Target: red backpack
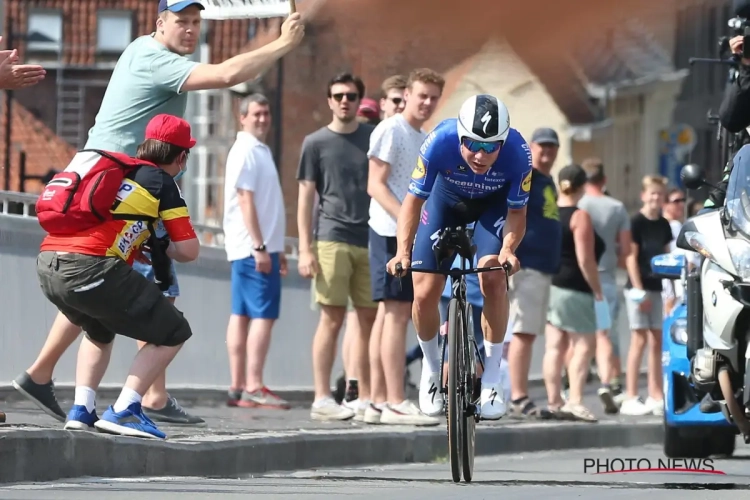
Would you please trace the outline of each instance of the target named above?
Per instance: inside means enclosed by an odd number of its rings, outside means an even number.
[[[93,150],[81,150],[74,157],[64,171],[55,175],[46,186],[36,203],[36,211],[39,223],[49,235],[69,235],[90,229],[110,220],[125,218],[130,220],[135,217],[116,217],[110,212],[114,204],[123,198],[132,187],[122,183],[126,176],[137,167],[144,166],[157,167],[151,163],[135,159],[125,154]]]

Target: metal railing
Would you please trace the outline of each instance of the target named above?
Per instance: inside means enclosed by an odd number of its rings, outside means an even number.
[[[33,194],[5,191],[0,190],[0,216],[31,218],[36,218],[35,205],[39,195]],[[219,226],[214,226],[197,224],[193,224],[197,236],[202,246],[216,248],[224,248],[224,235],[223,228]],[[285,237],[285,252],[288,259],[297,260],[298,256],[298,238]]]

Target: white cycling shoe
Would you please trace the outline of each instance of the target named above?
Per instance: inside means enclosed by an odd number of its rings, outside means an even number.
[[[444,409],[444,396],[440,391],[440,372],[430,373],[426,363],[422,362],[422,370],[419,387],[419,404],[421,412],[429,416],[434,417],[443,413]]]
[[[497,383],[493,384],[482,382],[480,401],[480,410],[481,418],[487,420],[497,420],[503,417],[506,412],[506,406],[502,381],[498,381]]]

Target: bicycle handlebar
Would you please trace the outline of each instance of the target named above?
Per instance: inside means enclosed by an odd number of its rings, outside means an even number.
[[[479,268],[462,269],[456,268],[452,268],[446,271],[429,269],[409,269],[413,272],[416,272],[430,274],[438,274],[446,276],[450,276],[455,279],[470,274],[477,274],[485,272],[498,271],[503,270],[506,275],[506,287],[509,291],[509,280],[508,278],[512,267],[509,263],[505,263],[499,266],[495,266]],[[396,277],[400,279],[405,273],[403,266],[400,262],[395,265]]]

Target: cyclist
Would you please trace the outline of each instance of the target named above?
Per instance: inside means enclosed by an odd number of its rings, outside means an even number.
[[[433,252],[433,243],[444,228],[476,222],[474,237],[478,267],[509,265],[511,275],[521,267],[514,253],[525,232],[527,203],[531,184],[532,165],[530,148],[519,132],[510,128],[510,117],[506,106],[494,96],[482,94],[471,97],[463,103],[457,119],[447,119],[440,123],[424,141],[408,191],[399,213],[397,235],[397,254],[387,265],[389,274],[399,275],[409,269],[449,269],[453,258],[438,263]],[[505,276],[500,272],[481,273],[479,279],[485,307],[482,316],[486,364],[482,377],[481,400],[481,415],[483,419],[496,420],[504,416],[505,408],[500,368],[509,310]],[[446,278],[442,275],[415,273],[413,277],[414,295],[412,315],[419,343],[424,353],[419,399],[421,411],[433,417],[443,410],[444,397],[439,392],[440,353],[437,336],[440,325],[439,304]],[[401,264],[403,271],[397,274],[396,264]]]

